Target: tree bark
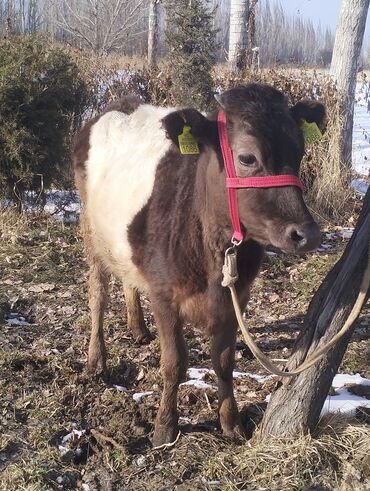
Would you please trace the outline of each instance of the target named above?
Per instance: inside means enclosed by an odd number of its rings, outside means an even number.
[[[256,42],[256,7],[259,0],[250,0],[247,27],[247,52],[246,67],[252,67],[254,60],[253,53],[253,49],[257,47]]]
[[[341,258],[326,277],[310,303],[302,331],[296,342],[293,352],[287,364],[287,371],[294,369],[310,355],[316,348],[320,347],[333,337],[340,330],[348,316],[357,298],[364,272],[369,258],[370,236],[370,188],[365,197],[362,211],[352,237]],[[271,397],[260,428],[260,434],[263,439],[270,436],[291,437],[314,429],[319,419],[324,402],[345,352],[354,327],[338,342],[336,347],[332,349],[315,365],[297,376],[279,381],[277,390]]]
[[[158,35],[159,23],[158,19],[159,13],[159,0],[150,0],[149,7],[149,12],[148,35],[148,65],[150,69],[154,69],[157,65],[158,45]]]
[[[231,0],[230,7],[230,16],[229,39],[229,64],[232,71],[236,72],[240,72],[245,68],[246,64],[247,33],[247,27],[249,7],[249,0]]]
[[[336,82],[339,93],[341,110],[343,119],[342,132],[339,140],[341,143],[341,162],[348,166],[351,167],[353,120],[356,80],[358,68],[365,27],[369,4],[369,0],[342,0],[342,4],[339,21],[336,33],[331,68],[331,75]]]

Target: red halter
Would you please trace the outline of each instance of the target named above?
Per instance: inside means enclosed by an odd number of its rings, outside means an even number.
[[[297,177],[293,175],[281,175],[250,177],[237,177],[236,175],[232,151],[229,145],[226,123],[226,115],[224,111],[219,111],[217,120],[219,137],[224,163],[227,177],[226,181],[231,221],[234,229],[233,233],[232,242],[237,243],[243,240],[238,210],[236,189],[241,188],[264,188],[290,186],[294,186],[298,187],[303,191],[304,186],[301,180]]]

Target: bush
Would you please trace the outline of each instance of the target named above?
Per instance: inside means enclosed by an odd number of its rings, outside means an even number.
[[[26,36],[11,36],[0,41],[0,188],[4,195],[20,203],[26,190],[36,191],[39,195],[52,184],[62,186],[66,185],[69,179],[70,147],[72,133],[80,123],[81,115],[88,102],[88,92],[84,83],[80,78],[78,69],[69,56],[58,47],[50,43],[49,39],[38,35]]]

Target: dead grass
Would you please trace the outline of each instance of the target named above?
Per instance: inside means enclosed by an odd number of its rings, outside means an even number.
[[[307,199],[314,211],[320,216],[334,220],[334,222],[343,224],[353,213],[354,201],[354,191],[349,185],[351,174],[350,169],[341,163],[339,139],[340,138],[341,118],[335,95],[330,96],[326,93],[326,99],[327,117],[328,121],[326,130],[321,141],[317,142],[314,147],[306,150],[306,154],[302,166],[302,175],[307,185]]]
[[[316,486],[323,486],[327,489],[354,490],[359,491],[368,489],[368,480],[370,476],[370,427],[365,427],[354,420],[350,420],[340,415],[335,415],[322,421],[319,429],[318,436],[304,435],[294,439],[286,439],[270,438],[266,441],[259,441],[256,437],[251,445],[244,445],[238,454],[214,456],[205,461],[202,467],[204,475],[210,480],[222,480],[225,484],[224,489],[236,490],[241,489],[274,491],[312,489]]]
[[[0,239],[5,242],[16,244],[21,237],[25,235],[29,228],[29,220],[26,214],[17,212],[13,207],[7,207],[3,208],[0,208]]]

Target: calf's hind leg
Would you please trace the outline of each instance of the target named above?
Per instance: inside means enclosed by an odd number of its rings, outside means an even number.
[[[98,258],[95,258],[90,261],[89,286],[89,302],[91,317],[92,328],[91,333],[88,354],[88,360],[87,369],[89,374],[97,375],[102,374],[106,375],[106,353],[103,328],[103,321],[104,311],[106,307],[107,299],[108,274],[107,274]]]
[[[90,267],[88,283],[89,304],[91,317],[91,331],[88,354],[87,372],[93,375],[106,374],[106,352],[104,340],[103,325],[103,318],[107,300],[107,290],[109,275],[105,270],[99,258],[95,253],[91,237],[91,232],[88,221],[86,210],[84,208],[81,217],[81,224],[87,260]]]
[[[123,281],[123,287],[127,312],[127,321],[128,325],[132,332],[135,342],[140,343],[146,342],[152,340],[153,338],[150,332],[146,326],[140,301],[140,297],[139,293],[136,289],[129,286]]]

